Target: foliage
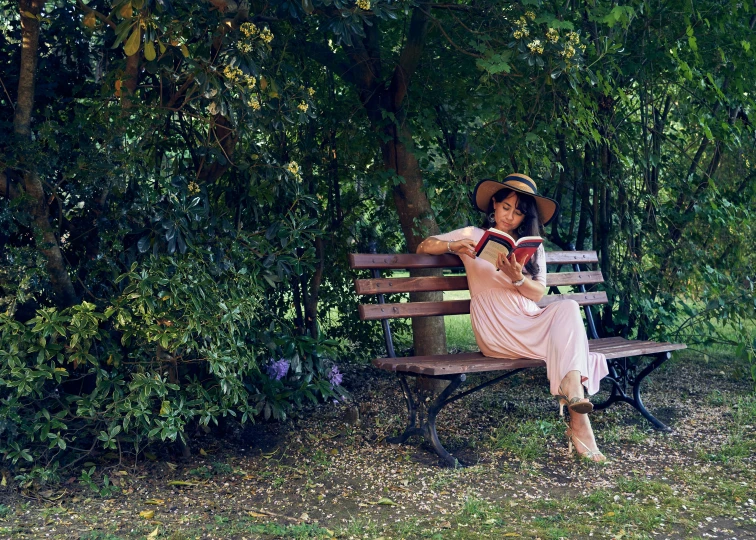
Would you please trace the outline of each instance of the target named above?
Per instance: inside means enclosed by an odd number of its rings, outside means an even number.
[[[88,301],[67,309],[43,308],[25,324],[5,315],[0,316],[0,386],[3,397],[0,403],[3,436],[0,450],[10,462],[35,461],[40,468],[55,462],[71,446],[85,445],[125,453],[140,453],[151,440],[185,441],[188,425],[214,425],[227,416],[245,422],[257,417],[284,419],[293,405],[328,397],[342,398],[344,392],[330,383],[328,374],[337,352],[336,342],[292,334],[285,321],[272,320],[259,301],[268,285],[259,278],[264,271],[251,265],[263,262],[237,248],[238,243],[228,246],[225,270],[213,259],[210,251],[193,250],[184,256],[178,254],[147,258],[137,272],[137,263],[116,281],[126,286],[104,312]],[[284,378],[272,381],[259,367],[280,356],[289,359],[292,367]]]

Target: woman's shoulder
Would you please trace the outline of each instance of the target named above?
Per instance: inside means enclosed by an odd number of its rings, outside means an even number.
[[[434,235],[434,237],[446,240],[449,239],[459,239],[468,238],[478,240],[483,235],[484,231],[478,227],[472,226],[467,226],[438,235]]]

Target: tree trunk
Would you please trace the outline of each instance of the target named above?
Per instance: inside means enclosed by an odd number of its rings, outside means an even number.
[[[49,209],[42,184],[36,169],[36,164],[27,161],[24,165],[23,182],[24,190],[29,199],[26,209],[31,216],[35,233],[35,241],[39,250],[46,258],[48,271],[54,294],[56,304],[62,307],[73,305],[76,301],[76,295],[59,246],[49,219]],[[14,116],[14,131],[17,137],[23,140],[31,140],[31,118],[35,94],[35,80],[38,55],[39,31],[40,27],[39,20],[35,17],[41,13],[42,0],[22,0],[20,4],[22,32],[22,45],[20,65],[17,104]],[[35,16],[24,15],[24,12]]]
[[[394,200],[402,229],[407,242],[407,250],[413,254],[424,238],[440,232],[425,192],[423,185],[422,173],[416,158],[412,152],[408,150],[404,142],[410,139],[409,131],[405,127],[402,131],[401,140],[390,141],[383,146],[384,166],[403,178],[404,182],[397,185],[394,189]],[[443,317],[423,317],[412,319],[414,355],[428,355],[445,354],[447,350],[444,321]],[[410,293],[410,301],[443,301],[443,292]],[[441,276],[443,272],[439,269],[411,270],[410,276]]]

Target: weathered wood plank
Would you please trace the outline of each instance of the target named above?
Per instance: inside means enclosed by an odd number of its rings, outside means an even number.
[[[361,320],[376,320],[396,318],[407,318],[429,316],[441,316],[463,314],[469,313],[470,307],[470,300],[452,300],[450,301],[373,304],[360,304],[358,308]],[[575,300],[580,306],[602,304],[607,302],[607,297],[604,291],[596,292],[553,295],[544,296],[536,305],[543,307],[559,301],[568,300]]]
[[[376,320],[394,318],[402,318],[428,316],[435,316],[465,314],[470,312],[470,300],[451,300],[453,301],[429,302],[394,303],[388,304],[361,304],[358,308],[361,320]]]
[[[544,296],[537,304],[538,306],[543,308],[553,303],[565,300],[575,300],[580,306],[603,304],[609,302],[605,291],[597,291],[593,292],[568,294],[552,294]]]
[[[407,372],[425,375],[447,375],[465,373],[473,373],[516,369],[526,367],[537,367],[546,365],[543,361],[530,359],[508,359],[486,358],[480,353],[466,353],[454,355],[440,355],[436,357],[414,357],[390,359],[386,358],[374,359],[373,364],[380,369],[391,371]]]
[[[378,358],[373,360],[373,365],[384,370],[414,373],[425,375],[445,375],[495,371],[515,369],[525,367],[539,367],[546,364],[541,360],[523,358],[519,359],[503,359],[484,357],[480,351],[460,354],[393,358]],[[629,357],[685,349],[686,345],[662,342],[640,341],[633,341],[618,337],[612,337],[595,340],[589,340],[589,351],[594,352],[602,352],[609,358]]]
[[[399,278],[361,279],[355,279],[355,289],[358,294],[383,294],[413,292],[446,291],[459,290],[468,290],[467,276],[446,276],[444,277],[421,277]]]
[[[603,283],[604,279],[601,271],[582,271],[580,272],[570,272],[548,273],[546,274],[547,282],[547,286],[554,286],[583,285]]]
[[[450,254],[437,255],[415,254],[349,254],[350,267],[354,269],[401,269],[424,268],[458,267],[462,267],[462,262],[458,256]]]
[[[449,254],[438,255],[416,254],[358,254],[349,254],[350,267],[354,269],[401,269],[458,267],[462,266],[462,262],[457,255]],[[596,251],[546,251],[546,264],[572,264],[576,263],[583,264],[598,263]]]
[[[469,288],[466,276],[445,276],[443,277],[421,277],[362,279],[355,279],[355,289],[358,294],[380,294],[439,291],[465,290]],[[587,271],[583,272],[571,272],[547,273],[547,286],[580,285],[603,283],[604,280],[601,271]]]

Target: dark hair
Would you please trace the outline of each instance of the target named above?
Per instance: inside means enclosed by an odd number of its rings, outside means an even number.
[[[518,237],[529,236],[541,236],[541,224],[534,198],[526,194],[521,193],[505,187],[495,193],[488,205],[488,210],[484,216],[481,228],[486,229],[490,228],[493,224],[489,222],[489,217],[494,211],[494,201],[499,203],[506,199],[512,193],[517,194],[517,209],[524,214],[524,218],[517,230]],[[537,263],[538,253],[537,252],[526,265],[525,268],[531,276],[536,277],[538,269]]]

